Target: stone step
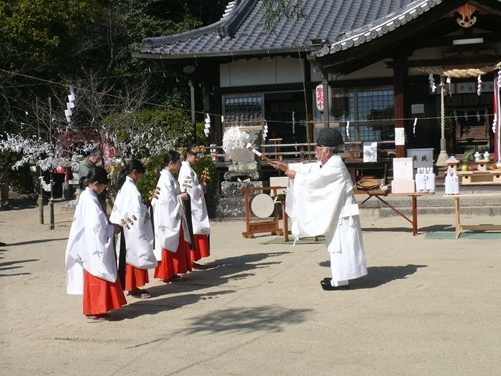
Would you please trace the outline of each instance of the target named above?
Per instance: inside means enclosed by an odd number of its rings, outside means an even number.
[[[461,215],[482,216],[501,216],[501,192],[498,187],[474,186],[461,187],[460,193],[463,195],[460,202]],[[444,196],[444,192],[439,188],[435,194],[422,196],[417,198],[417,202],[418,214],[445,215],[453,215],[454,211],[454,201],[451,197]],[[363,203],[362,212],[369,212],[373,215],[378,215],[381,217],[386,217],[398,215],[395,211],[374,197]],[[411,199],[405,196],[382,196],[381,198],[394,207],[406,216],[412,216]],[[368,197],[364,194],[357,194],[356,198],[359,203]],[[500,195],[490,197],[484,195],[500,193]]]
[[[460,202],[462,215],[496,216],[501,215],[501,187],[497,186],[460,186],[460,193],[464,195],[473,195],[478,194],[479,196],[468,196],[462,197]],[[243,196],[240,191],[240,187],[229,186],[225,192],[227,197],[218,197],[215,213],[216,218],[233,219],[245,217],[245,204]],[[454,210],[454,199],[445,197],[443,187],[437,187],[435,194],[421,196],[417,198],[418,214],[452,214]],[[398,214],[374,197],[371,197],[363,206],[362,211],[383,217],[386,217]],[[381,196],[384,200],[406,215],[411,216],[411,198],[404,196]],[[356,201],[360,202],[368,197],[365,193],[355,194]],[[497,197],[482,196],[482,194],[493,194],[500,193]]]
[[[443,208],[453,208],[454,203],[453,199],[441,196],[430,196],[418,197],[417,202],[418,209],[426,207],[431,208]],[[485,206],[490,207],[501,207],[501,195],[494,197],[463,197],[460,203],[461,207],[481,207]],[[396,208],[403,208],[410,207],[411,203],[411,199],[409,197],[401,196],[394,197],[390,196],[382,196],[381,198]],[[372,198],[364,203],[363,208],[381,208],[386,206],[376,198]],[[357,201],[360,202],[368,196],[362,195],[356,195]]]
[[[501,216],[501,206],[497,207],[481,206],[470,206],[466,207],[461,207],[461,217],[468,216]],[[454,211],[454,207],[418,207],[418,215],[451,215],[451,222],[453,219]],[[383,208],[379,208],[377,213],[371,212],[371,214],[377,214],[381,217],[389,217],[399,215],[390,208],[387,207]],[[412,210],[408,208],[398,208],[399,211],[410,218],[411,218],[412,214]]]

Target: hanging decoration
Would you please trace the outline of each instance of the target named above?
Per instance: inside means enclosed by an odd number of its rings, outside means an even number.
[[[413,125],[413,134],[415,138],[416,135],[416,131],[417,119],[418,121],[417,117],[415,117]]]
[[[350,121],[347,121],[346,130],[346,138],[349,139],[350,139]]]
[[[446,80],[446,82],[448,86],[448,92],[449,96],[452,96],[452,84],[451,77],[447,77]]]
[[[68,123],[70,123],[71,122],[72,110],[75,106],[75,95],[74,90],[72,86],[70,86],[70,95],[69,93],[68,98],[67,109],[63,112],[65,112],[65,116]]]
[[[494,80],[494,96],[493,100],[494,108],[494,115],[492,129],[495,136],[494,139],[494,161],[499,166],[501,162],[501,152],[500,148],[501,134],[501,123],[500,118],[501,112],[500,93],[500,89],[499,84],[501,80],[501,70],[500,70]]]
[[[477,95],[479,96],[481,95],[482,87],[482,82],[481,75],[479,75],[477,79]]]
[[[268,126],[266,121],[265,119],[262,133],[262,138],[263,142],[265,142],[267,138],[268,130]]]
[[[429,83],[431,92],[434,93],[436,92],[436,87],[437,89],[434,79],[433,74],[430,73],[429,76]]]
[[[206,113],[205,116],[204,129],[204,133],[206,137],[208,137],[210,132],[211,122],[211,120],[209,114]]]

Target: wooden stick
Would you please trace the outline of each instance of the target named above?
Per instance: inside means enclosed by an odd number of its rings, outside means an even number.
[[[257,150],[250,144],[247,144],[246,147],[263,160],[272,165],[275,163],[274,161]],[[278,167],[278,169],[284,172],[287,172],[287,167],[284,166],[279,164]]]

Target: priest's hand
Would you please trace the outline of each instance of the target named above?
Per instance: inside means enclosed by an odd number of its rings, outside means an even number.
[[[287,171],[288,169],[288,164],[284,162],[280,161],[274,161],[273,160],[272,165],[275,169],[280,169],[284,171]]]
[[[296,171],[294,170],[287,170],[285,173],[285,175],[289,177],[290,179],[294,179],[296,175]]]
[[[114,224],[114,233],[115,235],[121,233],[122,229],[122,227],[116,224]]]
[[[181,199],[184,201],[186,201],[190,199],[189,195],[187,194],[189,193],[184,192],[180,194]]]

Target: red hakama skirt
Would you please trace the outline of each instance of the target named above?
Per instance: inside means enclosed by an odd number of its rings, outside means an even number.
[[[204,234],[194,234],[194,246],[190,253],[192,263],[197,261],[201,259],[202,258],[209,257],[210,255],[210,249],[209,245],[208,236]]]
[[[154,277],[166,281],[179,274],[183,274],[192,270],[189,245],[184,239],[183,231],[181,229],[180,234],[180,238],[177,251],[176,252],[172,252],[166,249],[162,248],[162,259],[158,261],[158,264],[154,272]]]
[[[95,277],[84,269],[84,280],[83,303],[83,314],[87,316],[105,314],[112,310],[117,309],[127,304],[127,302],[118,278],[114,283]]]
[[[125,280],[125,291],[131,291],[135,289],[146,285],[149,281],[148,270],[146,269],[140,269],[126,263]]]

